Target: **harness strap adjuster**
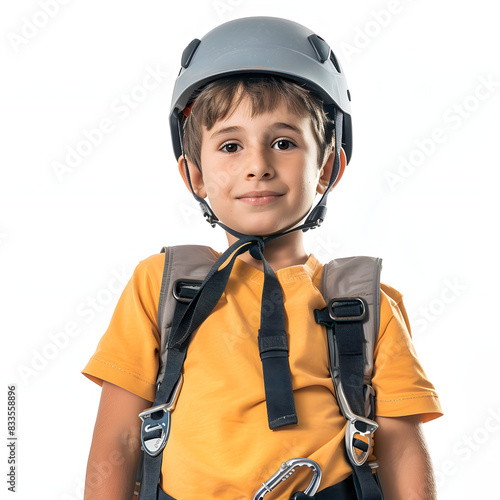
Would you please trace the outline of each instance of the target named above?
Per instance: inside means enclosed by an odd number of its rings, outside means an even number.
[[[154,407],[149,408],[140,413],[138,417],[142,420],[141,431],[141,441],[144,451],[150,456],[155,457],[160,454],[166,445],[168,440],[170,431],[171,415],[177,400],[183,380],[181,375],[173,391],[172,396],[168,402]]]
[[[354,418],[348,420],[345,437],[346,443],[346,449],[351,462],[358,466],[362,466],[367,460],[371,452],[373,445],[373,435],[379,425],[376,422],[360,416],[354,416]],[[361,436],[366,438],[368,442],[361,441],[355,436]],[[365,427],[365,431],[357,427],[358,422]],[[355,452],[355,448],[360,451],[359,452]]]
[[[202,281],[196,280],[182,279],[176,281],[173,286],[172,292],[175,299],[179,302],[186,303],[190,303],[202,285]]]
[[[357,415],[353,412],[346,397],[340,378],[340,374],[338,370],[334,370],[334,382],[338,404],[341,411],[347,422],[345,437],[346,452],[352,464],[359,467],[365,464],[371,453],[373,445],[373,436],[378,427],[376,422],[363,416]],[[359,440],[357,436],[368,439],[366,444],[363,440]],[[360,441],[366,445],[361,445]]]
[[[365,300],[359,297],[346,297],[342,298],[335,298],[330,301],[327,306],[329,315],[332,320],[338,322],[347,322],[362,321],[366,318],[367,312],[367,305]]]

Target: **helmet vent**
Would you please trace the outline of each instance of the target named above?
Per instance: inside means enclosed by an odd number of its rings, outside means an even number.
[[[315,51],[317,57],[320,62],[323,63],[328,59],[330,52],[330,47],[322,38],[315,34],[308,36],[308,39],[313,47]]]
[[[201,40],[197,39],[193,39],[185,49],[184,49],[181,60],[181,65],[184,69],[188,67],[195,52],[198,46],[201,42]]]
[[[338,73],[341,73],[340,65],[339,64],[332,50],[330,53],[330,59],[336,69]]]

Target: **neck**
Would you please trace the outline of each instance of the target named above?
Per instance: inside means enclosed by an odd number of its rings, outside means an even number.
[[[299,230],[288,234],[271,241],[265,245],[264,256],[274,271],[292,266],[305,264],[308,259],[308,255],[304,249],[303,240],[303,232]],[[263,263],[255,259],[247,252],[237,257],[246,263],[258,269],[263,270]],[[238,240],[236,237],[226,232],[229,246]]]

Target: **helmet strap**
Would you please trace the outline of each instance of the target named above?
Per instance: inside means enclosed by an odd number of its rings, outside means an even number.
[[[204,217],[211,226],[215,227],[216,223],[219,223],[219,220],[205,199],[197,195],[193,188],[190,174],[184,150],[183,141],[183,134],[182,130],[181,121],[179,120],[177,121],[179,137],[181,151],[183,159],[186,176],[192,195],[199,204],[201,208]]]
[[[335,145],[334,162],[328,186],[325,190],[316,206],[310,212],[303,226],[313,224],[313,227],[304,227],[304,231],[318,227],[325,220],[327,209],[327,198],[340,173],[340,154],[342,142],[342,137],[343,115],[341,111],[336,108],[334,121],[335,125],[335,134],[334,132]]]

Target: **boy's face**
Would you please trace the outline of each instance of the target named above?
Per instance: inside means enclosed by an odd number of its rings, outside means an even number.
[[[272,111],[252,117],[248,99],[243,99],[232,115],[215,123],[211,130],[202,128],[201,173],[188,161],[194,190],[201,197],[207,197],[217,217],[230,228],[245,234],[267,235],[293,227],[304,219],[311,207],[317,192],[322,193],[328,184],[333,163],[333,153],[321,169],[318,165],[318,147],[314,138],[311,119],[305,116],[299,116],[289,111],[283,102]],[[181,157],[179,165],[182,175],[184,167]]]

